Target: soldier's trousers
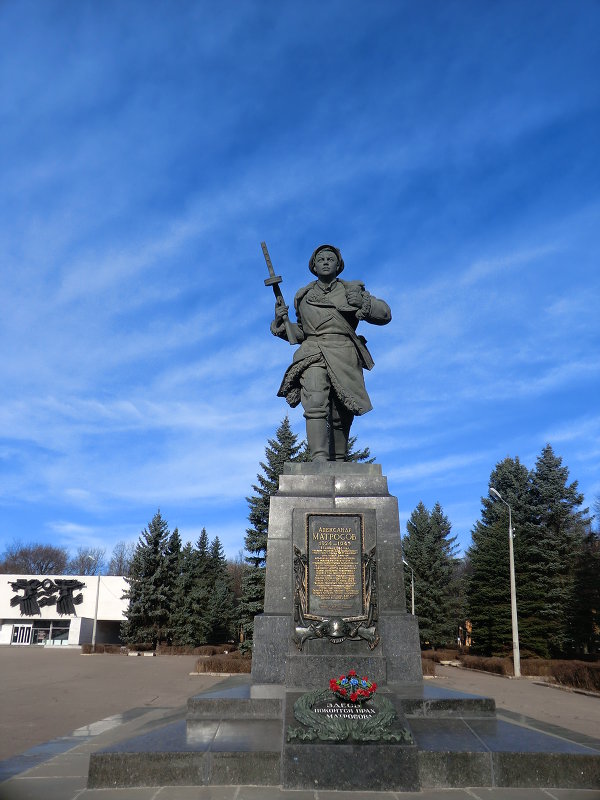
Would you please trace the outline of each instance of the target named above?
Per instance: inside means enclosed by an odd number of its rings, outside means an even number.
[[[302,374],[300,379],[301,387],[301,401],[307,423],[307,434],[309,449],[314,460],[315,455],[327,451],[330,460],[344,460],[346,455],[347,441],[354,416],[343,404],[333,389],[327,368],[324,363],[309,366]],[[329,424],[329,436],[326,430]]]

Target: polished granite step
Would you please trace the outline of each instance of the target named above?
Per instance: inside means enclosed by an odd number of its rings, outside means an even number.
[[[333,764],[367,760],[375,777],[381,776],[381,789],[402,791],[401,770],[396,770],[396,759],[417,770],[410,780],[411,788],[538,787],[573,789],[600,789],[600,741],[517,715],[495,714],[493,700],[432,686],[425,683],[391,687],[415,740],[413,748],[390,747],[378,742],[344,743],[303,742],[296,745],[303,768],[294,788],[325,788],[316,776],[330,772],[330,785],[354,787],[352,775],[344,777],[338,766],[326,771],[322,766],[330,756]],[[188,718],[124,741],[91,755],[88,783],[89,788],[173,785],[238,785],[288,786],[292,772],[282,755],[285,748],[282,711],[286,696],[281,687],[252,686],[248,678],[236,676],[189,700]]]
[[[188,722],[205,719],[282,719],[282,705],[285,694],[284,688],[278,685],[270,684],[250,684],[247,674],[243,676],[232,676],[217,689],[207,691],[189,698],[187,705],[187,716]]]
[[[280,772],[282,725],[280,720],[209,720],[199,721],[190,731],[185,719],[91,754],[88,778],[88,788],[181,785],[193,786],[251,784],[272,786],[280,784]]]

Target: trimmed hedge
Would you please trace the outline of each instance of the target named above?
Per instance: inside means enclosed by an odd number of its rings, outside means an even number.
[[[575,688],[591,691],[600,692],[600,663],[588,663],[580,661],[576,661],[557,660],[551,662],[551,676],[559,684]]]
[[[123,654],[128,650],[119,645],[111,644],[97,644],[94,650],[91,643],[86,643],[81,645],[81,654]]]
[[[600,662],[586,662],[574,660],[553,660],[532,658],[521,661],[521,674],[525,676],[546,678],[552,682],[569,687],[591,691],[600,692]],[[514,674],[512,659],[508,658],[471,656],[461,656],[460,660],[463,667],[485,671],[495,674],[512,676]]]
[[[522,675],[533,677],[550,677],[552,673],[552,661],[546,659],[534,658],[527,658],[520,661]]]
[[[421,661],[422,663],[422,667],[423,675],[431,676],[435,676],[435,660],[431,658],[426,657],[422,657]]]
[[[228,655],[216,655],[198,659],[195,670],[199,673],[251,673],[251,658],[245,657],[240,653],[236,652]]]
[[[460,661],[463,666],[470,669],[475,669],[489,672],[494,674],[505,675],[513,675],[512,662],[507,658],[474,656],[470,655],[465,655],[460,657]]]
[[[449,649],[433,649],[421,651],[422,659],[430,660],[436,663],[440,663],[442,661],[455,661],[459,659],[459,651],[454,649]]]
[[[236,645],[232,644],[227,644],[223,645],[204,645],[196,647],[186,646],[175,646],[159,645],[157,648],[157,654],[164,655],[197,655],[210,656],[222,654],[229,654],[236,651]]]

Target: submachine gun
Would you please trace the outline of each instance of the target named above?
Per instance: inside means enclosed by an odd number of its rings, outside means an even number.
[[[265,242],[261,242],[261,246],[270,276],[264,280],[265,286],[272,286],[276,301],[277,306],[286,306],[279,284],[282,282],[281,276],[276,276],[274,270],[268,250]],[[297,339],[292,325],[286,312],[282,317],[284,324],[288,341],[292,345],[298,344]]]

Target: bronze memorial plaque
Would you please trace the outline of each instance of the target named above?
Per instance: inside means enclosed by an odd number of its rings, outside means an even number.
[[[358,620],[365,617],[365,599],[363,561],[364,539],[364,522],[362,514],[332,513],[306,513],[307,589],[307,612],[305,616],[311,618],[324,618],[341,617],[347,620]]]

